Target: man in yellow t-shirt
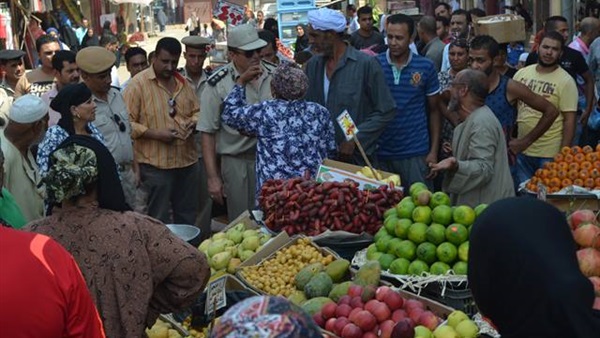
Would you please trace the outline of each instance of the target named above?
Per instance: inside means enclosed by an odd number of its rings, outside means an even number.
[[[538,63],[521,69],[515,75],[513,79],[526,85],[535,93],[542,96],[556,107],[561,112],[552,125],[543,135],[520,154],[517,158],[517,179],[522,182],[530,178],[546,162],[551,161],[563,146],[570,146],[575,135],[577,103],[578,94],[575,82],[564,69],[559,66],[560,57],[564,47],[563,36],[556,32],[549,32],[544,35],[538,51],[539,55]],[[518,107],[517,125],[519,138],[529,133],[537,124],[543,114],[520,101]]]

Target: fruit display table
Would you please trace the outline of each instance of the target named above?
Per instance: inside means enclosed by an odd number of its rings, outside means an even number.
[[[594,195],[576,195],[572,196],[566,195],[554,195],[550,196],[546,196],[546,202],[550,203],[563,212],[571,212],[577,210],[584,209],[588,209],[597,211],[600,210],[600,200]]]

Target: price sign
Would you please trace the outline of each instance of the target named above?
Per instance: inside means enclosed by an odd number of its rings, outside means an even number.
[[[226,306],[226,291],[225,286],[226,280],[226,276],[224,276],[215,280],[209,284],[207,294],[205,308],[205,315],[210,316],[218,310]]]

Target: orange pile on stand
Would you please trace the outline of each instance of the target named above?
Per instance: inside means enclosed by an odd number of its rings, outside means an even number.
[[[600,143],[595,150],[590,146],[581,147],[577,146],[571,147],[563,147],[560,152],[554,157],[554,161],[550,162],[544,164],[543,168],[537,170],[526,186],[529,191],[538,192],[540,184],[545,186],[548,193],[555,193],[566,187],[574,185],[596,190],[600,190]]]

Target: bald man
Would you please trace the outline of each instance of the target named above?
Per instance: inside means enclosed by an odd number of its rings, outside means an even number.
[[[569,45],[569,47],[578,51],[579,51],[586,60],[587,61],[589,56],[590,50],[590,45],[594,40],[600,33],[600,19],[593,17],[586,17],[579,23],[580,36],[574,39]]]
[[[452,144],[453,156],[434,164],[429,165],[433,173],[446,172],[443,184],[443,190],[449,193],[453,204],[465,204],[474,207],[482,203],[489,204],[497,200],[514,196],[514,191],[508,162],[506,144],[502,127],[492,111],[485,104],[485,100],[488,94],[489,84],[486,74],[481,71],[466,69],[458,73],[450,85],[451,98],[448,109],[457,112],[461,122],[455,129]]]

